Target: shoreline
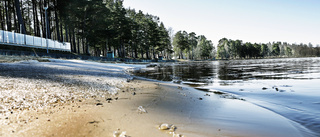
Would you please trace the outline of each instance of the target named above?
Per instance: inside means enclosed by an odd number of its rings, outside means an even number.
[[[165,123],[172,124],[177,127],[175,133],[187,136],[303,136],[301,132],[297,129],[286,119],[267,110],[241,100],[220,98],[217,94],[201,92],[193,88],[182,85],[178,85],[170,83],[141,80],[132,80],[128,82],[125,81],[128,75],[122,74],[120,78],[122,82],[113,84],[119,86],[118,93],[87,97],[81,99],[77,98],[64,102],[58,101],[48,105],[40,109],[12,110],[11,112],[1,113],[0,136],[105,136],[112,136],[114,131],[126,131],[128,136],[173,136],[167,131],[160,131],[158,128],[160,124]],[[94,79],[92,83],[103,81],[103,76],[97,76],[105,71],[101,68],[93,71],[89,68],[85,68],[87,72],[80,75],[71,70],[67,72],[80,77],[75,80],[88,80],[87,77]],[[114,66],[113,71],[109,68],[107,71],[112,73],[105,76],[107,78],[117,77],[120,73],[125,73],[121,69]],[[73,93],[77,93],[77,90],[89,90],[77,85],[71,85],[70,88],[75,88]],[[58,62],[53,68],[59,68],[58,63],[64,67],[71,67],[62,62]],[[143,107],[148,113],[138,113],[138,107]],[[101,90],[107,88],[94,84],[92,86]],[[97,67],[95,63],[88,63],[93,67]],[[16,74],[12,76],[20,77],[24,74]],[[6,78],[2,72],[1,79]],[[60,85],[54,85],[50,88],[55,87]],[[31,85],[36,83],[31,81]],[[78,94],[83,94],[83,91]]]

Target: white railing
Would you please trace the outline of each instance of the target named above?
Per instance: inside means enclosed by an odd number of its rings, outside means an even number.
[[[0,44],[6,44],[20,46],[30,47],[41,48],[46,49],[48,43],[48,49],[53,50],[71,51],[71,48],[70,43],[64,42],[63,43],[49,39],[33,36],[17,33],[6,31],[0,30]]]

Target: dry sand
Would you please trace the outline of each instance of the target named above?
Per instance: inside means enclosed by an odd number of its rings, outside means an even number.
[[[95,136],[112,137],[114,131],[126,131],[126,136],[139,137],[157,137],[174,136],[166,130],[162,131],[158,129],[159,125],[163,123],[172,124],[176,126],[175,133],[190,137],[202,136],[206,137],[221,136],[304,136],[294,123],[274,113],[241,100],[235,99],[225,99],[215,94],[202,92],[189,87],[169,83],[141,80],[134,80],[126,81],[128,75],[126,74],[119,68],[105,70],[100,66],[94,66],[95,63],[88,63],[92,67],[99,67],[99,69],[94,70],[87,68],[86,73],[82,72],[83,67],[79,70],[74,70],[73,65],[78,65],[78,67],[89,62],[67,63],[56,63],[48,62],[40,65],[29,63],[23,65],[19,64],[11,66],[7,64],[0,64],[1,95],[0,122],[0,136]],[[20,90],[25,93],[23,98],[21,94],[10,94],[5,91],[17,92]],[[140,105],[148,112],[146,113],[137,111]],[[49,64],[55,64],[54,70]],[[16,106],[8,109],[8,105]],[[44,72],[51,72],[49,76]],[[39,93],[32,95],[33,91]],[[24,88],[21,85],[29,85]],[[31,101],[31,99],[37,100],[39,101]],[[102,86],[105,84],[109,86]]]

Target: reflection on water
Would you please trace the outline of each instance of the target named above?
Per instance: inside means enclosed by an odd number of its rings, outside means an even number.
[[[320,96],[320,58],[297,58],[293,59],[270,59],[248,60],[217,61],[205,62],[190,62],[168,63],[160,64],[153,69],[146,69],[147,71],[135,75],[163,81],[170,81],[187,84],[194,86],[199,86],[210,91],[217,91],[217,90],[241,96],[247,101],[272,111],[294,121],[315,132],[315,136],[320,136],[320,104],[319,100]],[[312,132],[310,135],[314,135]]]
[[[221,61],[203,62],[186,62],[172,63],[162,64],[158,65],[155,69],[142,73],[137,74],[137,75],[153,79],[164,81],[176,81],[189,82],[212,83],[216,80],[236,80],[269,79],[273,80],[278,79],[319,79],[320,67],[320,58],[301,58],[299,59],[272,59],[250,60]]]

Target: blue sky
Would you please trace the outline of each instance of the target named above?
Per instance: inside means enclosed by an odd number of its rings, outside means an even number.
[[[239,39],[245,42],[251,42],[264,43],[278,41],[293,43],[303,43],[307,44],[310,42],[314,45],[320,44],[320,0],[124,0],[124,6],[136,9],[159,17],[166,27],[172,27],[174,31],[185,30],[188,32],[194,32],[198,35],[204,35],[209,39],[213,41],[214,45],[217,45],[219,39],[225,37],[229,39]]]

